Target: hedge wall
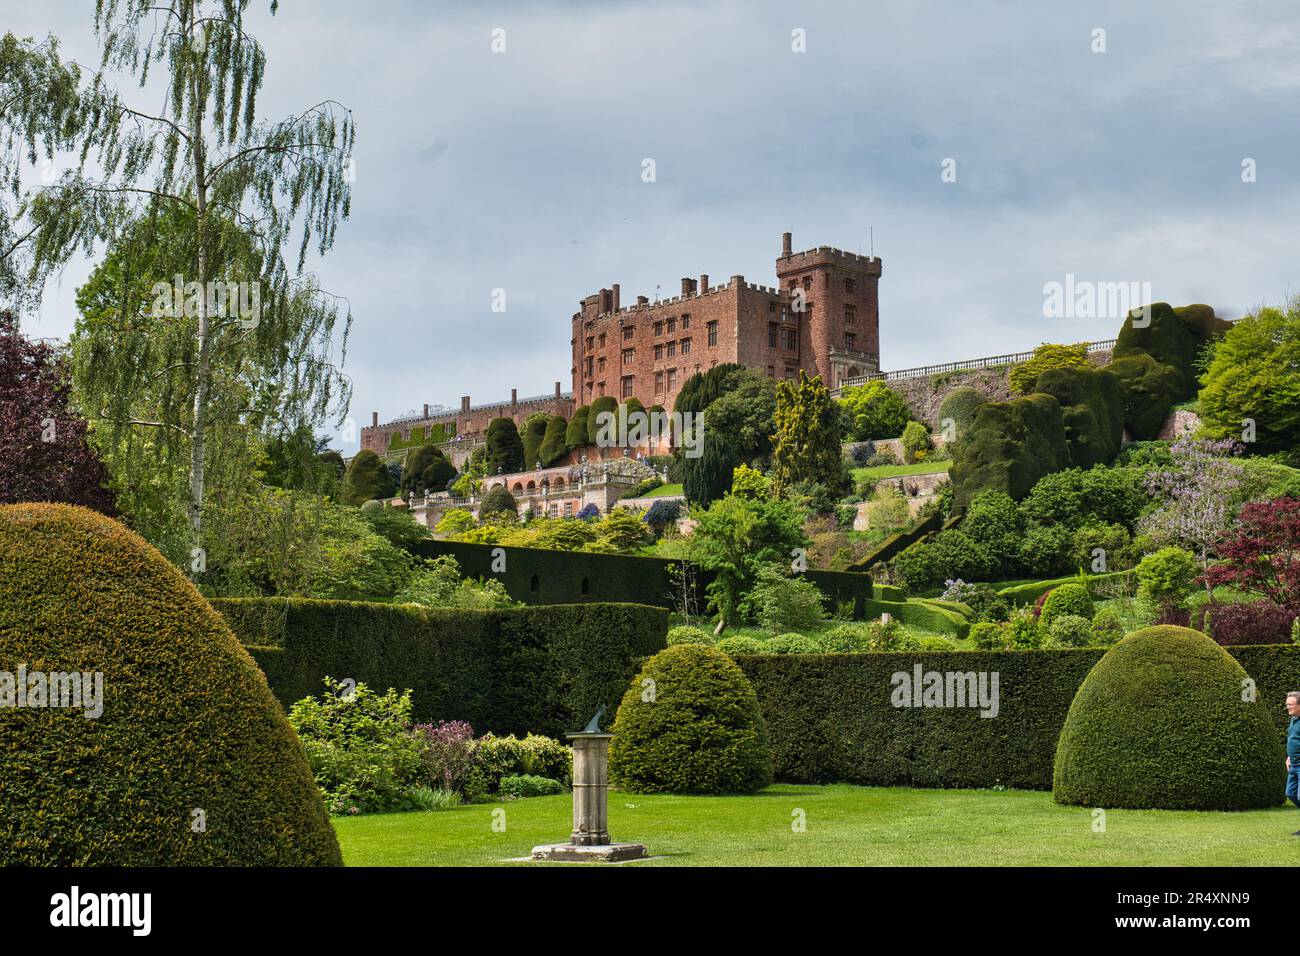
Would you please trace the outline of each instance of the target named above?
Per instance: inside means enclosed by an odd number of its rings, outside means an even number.
[[[755,686],[765,718],[778,781],[803,783],[840,782],[881,786],[1051,788],[1054,754],[1059,733],[1078,686],[1104,652],[1099,649],[830,655],[771,655],[738,657],[737,661]],[[999,672],[999,715],[984,719],[977,708],[894,708],[890,702],[894,672],[911,673],[918,662],[926,671]],[[1300,645],[1227,648],[1256,682],[1259,699],[1273,703],[1279,736],[1286,732],[1282,703],[1288,690],[1300,689]]]
[[[659,558],[511,547],[425,539],[410,546],[418,556],[431,557],[448,554],[456,558],[464,575],[473,578],[494,578],[501,581],[512,598],[531,605],[600,602],[625,602],[672,608],[674,587],[668,566],[681,563]],[[864,573],[809,570],[803,573],[822,591],[828,611],[840,603],[853,602],[857,619],[863,617],[865,603],[872,598],[872,578]],[[705,606],[704,589],[713,577],[708,571],[697,570],[695,581],[700,608]],[[495,571],[497,550],[505,551],[504,571]]]
[[[1017,606],[1033,605],[1041,595],[1062,584],[1078,583],[1078,574],[1059,578],[1037,581],[1005,588],[998,591],[998,595],[1007,599]],[[1136,572],[1132,569],[1121,571],[1109,572],[1087,576],[1089,591],[1094,598],[1103,599],[1109,595],[1104,589],[1122,589],[1132,594],[1136,589]]]
[[[557,605],[490,611],[428,609],[411,606],[300,599],[218,599],[212,601],[263,670],[276,697],[286,708],[300,698],[321,693],[323,677],[350,678],[380,690],[412,688],[413,714],[419,721],[464,719],[478,732],[563,734],[583,727],[602,702],[612,711],[643,658],[666,646],[667,611],[634,604]]]
[[[886,562],[907,548],[916,543],[931,533],[939,531],[945,522],[941,512],[935,511],[912,529],[889,536],[872,552],[847,570],[852,573],[861,573],[878,563]]]

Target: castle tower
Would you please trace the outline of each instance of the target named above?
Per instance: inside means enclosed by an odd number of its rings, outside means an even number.
[[[791,300],[791,309],[798,319],[801,338],[807,341],[808,357],[828,387],[838,387],[843,380],[879,370],[878,282],[883,272],[879,257],[863,256],[824,246],[796,253],[792,249],[792,235],[788,232],[782,236],[782,253],[776,260],[776,272],[781,292]]]

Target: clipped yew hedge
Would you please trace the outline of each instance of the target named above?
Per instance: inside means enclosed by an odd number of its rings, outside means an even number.
[[[139,536],[97,512],[67,505],[23,504],[0,507],[0,671],[102,673],[102,715],[88,720],[83,709],[0,707],[0,864],[140,866],[342,865],[339,847],[301,746],[261,672],[223,620],[174,566]]]
[[[755,688],[764,717],[778,781],[802,783],[844,782],[868,785],[895,786],[1051,789],[1057,741],[1075,693],[1105,651],[1090,648],[1019,651],[742,656],[735,659]],[[897,672],[911,673],[918,662],[924,671],[999,672],[999,716],[984,719],[977,708],[896,708],[891,705],[892,677]],[[1287,725],[1282,705],[1286,692],[1300,687],[1300,645],[1287,645],[1227,648],[1256,683],[1258,696],[1274,714],[1274,731],[1280,746]]]
[[[256,598],[212,601],[265,670],[271,688],[284,706],[322,691],[322,678],[351,679],[382,691],[390,687],[412,690],[413,714],[418,721],[467,720],[477,732],[558,735],[582,728],[602,703],[611,711],[642,659],[665,647],[668,613],[660,608],[629,604],[554,605],[493,610],[455,610],[358,602]]]

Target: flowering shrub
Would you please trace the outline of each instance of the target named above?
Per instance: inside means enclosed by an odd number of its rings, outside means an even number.
[[[1208,625],[1212,636],[1218,644],[1226,646],[1249,644],[1277,644],[1290,642],[1294,622],[1300,615],[1300,608],[1278,605],[1266,599],[1252,602],[1217,605],[1210,608]]]
[[[463,720],[432,724],[416,724],[411,731],[419,743],[421,764],[433,785],[445,791],[456,791],[460,790],[473,765],[472,751],[474,735],[471,725]]]

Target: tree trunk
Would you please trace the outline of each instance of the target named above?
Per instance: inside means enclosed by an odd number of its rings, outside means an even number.
[[[210,356],[210,318],[207,311],[208,260],[206,242],[206,184],[202,130],[203,98],[205,94],[201,81],[202,71],[196,67],[193,74],[192,130],[197,218],[198,257],[197,266],[200,293],[198,334],[198,363],[193,406],[192,439],[189,482],[190,492],[190,520],[196,547],[202,548],[202,519],[206,457],[206,412],[209,398]],[[190,10],[190,30],[194,30],[195,10],[191,1]]]

